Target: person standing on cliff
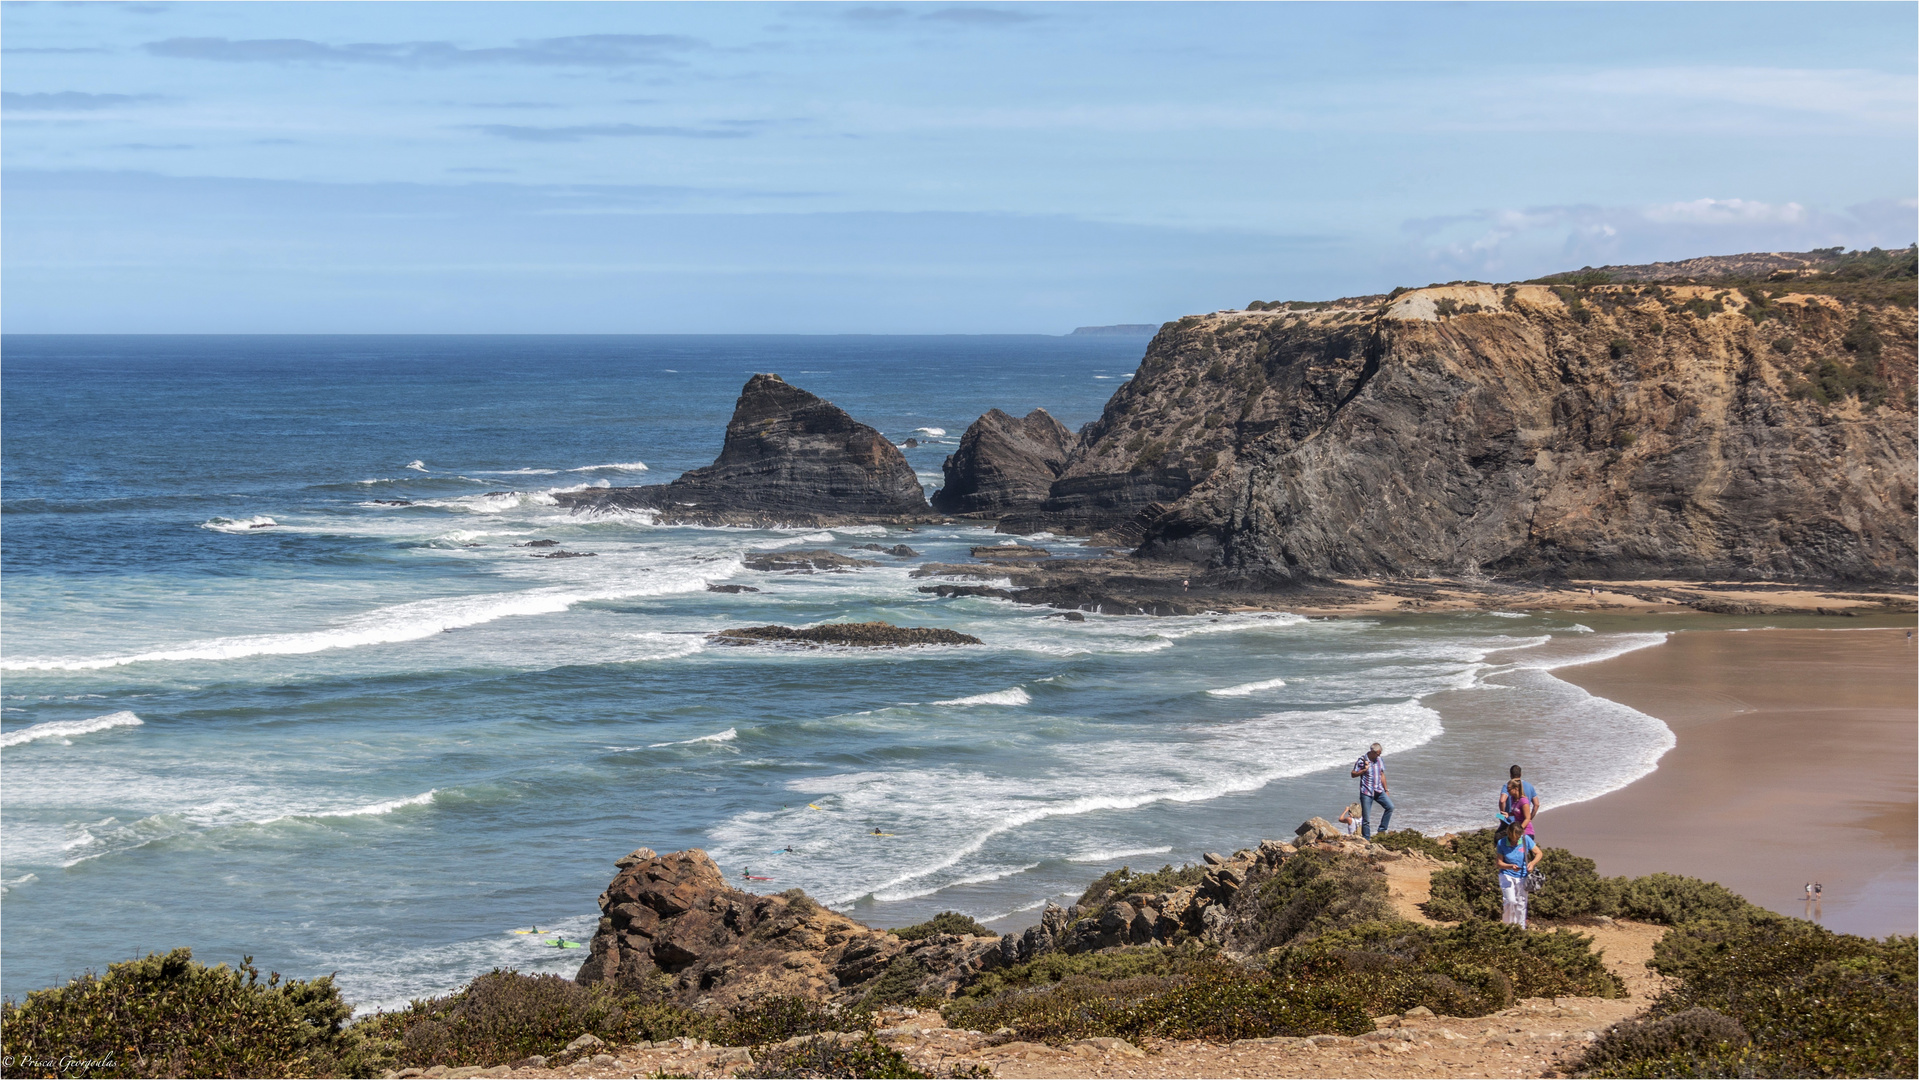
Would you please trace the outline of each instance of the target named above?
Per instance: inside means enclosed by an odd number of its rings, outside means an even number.
[[[1382,746],[1376,742],[1354,764],[1350,775],[1360,780],[1361,835],[1370,839],[1373,834],[1370,818],[1372,804],[1376,803],[1382,811],[1379,827],[1380,834],[1388,831],[1394,808],[1393,802],[1390,797],[1382,760]]]
[[[1514,763],[1509,770],[1509,784],[1501,789],[1497,797],[1497,816],[1502,823],[1509,817],[1519,817],[1509,795],[1510,781],[1520,781],[1524,800],[1529,804],[1529,813],[1524,816],[1525,833],[1530,836],[1535,835],[1532,822],[1542,808],[1536,788],[1529,782],[1522,780],[1522,767]]]

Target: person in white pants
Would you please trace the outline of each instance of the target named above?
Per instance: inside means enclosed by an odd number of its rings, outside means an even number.
[[[1502,921],[1525,928],[1527,921],[1527,879],[1542,855],[1533,837],[1526,835],[1523,822],[1517,818],[1506,819],[1494,837],[1499,870],[1498,879],[1503,902]]]

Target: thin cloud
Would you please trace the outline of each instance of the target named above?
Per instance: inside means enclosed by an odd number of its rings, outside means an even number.
[[[332,44],[297,38],[239,40],[210,37],[171,38],[142,46],[147,53],[161,57],[235,63],[301,64],[306,63],[342,63],[421,68],[497,65],[588,67],[608,68],[680,64],[677,54],[706,48],[704,41],[680,35],[622,34],[596,34],[525,40],[510,46],[468,49],[444,41]]]
[[[958,25],[985,26],[1013,25],[1038,21],[1040,16],[1018,11],[980,6],[957,6],[938,9],[921,16],[924,21],[949,23]]]
[[[103,47],[0,47],[0,54],[10,55],[17,54],[27,55],[36,54],[58,55],[81,54],[100,54],[110,51]]]
[[[672,125],[643,125],[619,123],[554,126],[547,127],[503,124],[474,125],[473,129],[494,136],[516,141],[546,143],[571,143],[593,138],[649,138],[732,139],[750,137],[757,122],[730,122],[724,127],[695,127]]]
[[[0,92],[0,107],[8,111],[63,112],[94,111],[144,103],[159,100],[159,95],[149,94],[130,95],[126,94],[63,91],[34,93]]]

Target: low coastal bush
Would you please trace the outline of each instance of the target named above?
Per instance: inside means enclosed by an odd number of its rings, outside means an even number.
[[[237,969],[195,963],[188,948],[109,966],[104,977],[89,972],[65,986],[31,992],[22,1004],[8,1001],[0,1009],[0,1036],[9,1076],[222,1076],[377,1075],[387,1065],[386,1048],[345,1024],[352,1011],[329,977],[282,982],[278,973],[262,980],[248,956]]]
[[[1415,852],[1443,861],[1453,859],[1452,849],[1435,839],[1426,836],[1416,830],[1405,829],[1375,834],[1373,843],[1392,851]]]
[[[355,1027],[398,1044],[399,1065],[409,1067],[491,1065],[516,1061],[535,1055],[556,1055],[581,1034],[591,1034],[608,1041],[658,1040],[677,1037],[714,1038],[719,1035],[713,1020],[648,995],[621,990],[604,983],[586,987],[557,975],[527,975],[497,969],[447,997],[413,1001],[405,1010],[375,1015]]]
[[[1128,895],[1161,893],[1200,883],[1208,867],[1188,864],[1177,869],[1168,864],[1157,871],[1146,873],[1134,873],[1128,866],[1109,872],[1092,882],[1077,901],[1084,915],[1095,913],[1110,900],[1118,900]]]
[[[1626,881],[1622,888],[1616,913],[1637,919],[1676,926],[1710,919],[1748,921],[1755,915],[1772,915],[1723,886],[1713,882],[1665,873],[1656,873]]]
[[[1109,980],[1076,974],[1042,990],[1006,992],[987,1000],[962,1000],[946,1007],[948,1023],[977,1030],[1012,1029],[1018,1038],[1055,1044],[1092,1037],[1234,1040],[1242,1038],[1328,1033],[1359,1034],[1373,1027],[1362,1001],[1336,988],[1290,974],[1271,974],[1221,960],[1197,962],[1175,976],[1143,975]]]
[[[1452,921],[1475,918],[1498,919],[1503,909],[1497,882],[1498,867],[1491,829],[1460,834],[1454,841],[1454,856],[1462,864],[1437,871],[1431,876],[1431,898],[1423,907],[1431,918]],[[1539,891],[1530,897],[1529,915],[1547,919],[1617,914],[1626,879],[1601,877],[1593,861],[1574,855],[1564,849],[1546,847],[1537,868],[1543,882]]]
[[[1734,1048],[1727,1039],[1705,1046],[1696,1038],[1682,1045],[1648,1045],[1640,1056],[1629,1053],[1634,1044],[1623,1035],[1619,1054],[1600,1054],[1609,1041],[1603,1038],[1580,1064],[1580,1070],[1594,1076],[1911,1076],[1919,1073],[1919,956],[1913,936],[1875,940],[1833,933],[1807,921],[1760,912],[1742,920],[1711,919],[1674,928],[1656,947],[1652,967],[1679,981],[1656,1001],[1642,1023],[1650,1024],[1706,1009],[1727,1017],[1752,1038],[1749,1045]]]
[[[845,1042],[830,1038],[813,1038],[790,1047],[782,1047],[766,1051],[751,1065],[734,1075],[745,1078],[879,1078],[883,1080],[911,1080],[928,1077],[927,1073],[918,1070],[900,1053],[880,1043],[869,1034],[857,1041]]]
[[[1170,977],[1200,961],[1202,955],[1196,945],[1190,943],[1178,950],[1148,945],[1073,954],[1058,951],[1042,954],[1028,962],[987,971],[960,992],[963,997],[971,999],[990,997],[1009,990],[1051,986],[1075,977],[1109,981],[1147,976]]]
[[[1650,1019],[1633,1018],[1608,1029],[1586,1052],[1577,1066],[1589,1075],[1642,1076],[1732,1077],[1740,1075],[1739,1063],[1751,1038],[1739,1022],[1711,1009],[1696,1007],[1669,1016]]]
[[[1591,949],[1592,938],[1566,930],[1539,932],[1485,920],[1468,921],[1452,927],[1435,927],[1398,919],[1368,923],[1319,937],[1303,947],[1275,954],[1272,964],[1305,963],[1322,956],[1337,957],[1354,971],[1368,970],[1416,975],[1440,975],[1484,988],[1481,993],[1490,1007],[1471,1012],[1455,1011],[1431,1000],[1416,1000],[1418,979],[1412,988],[1391,988],[1395,1000],[1376,1000],[1380,1012],[1399,1012],[1422,1004],[1448,1015],[1478,1015],[1505,1007],[1513,998],[1573,996],[1618,997],[1625,988]],[[1480,972],[1496,972],[1498,979],[1485,978]]]
[[[1297,939],[1392,917],[1385,881],[1369,862],[1360,857],[1308,849],[1286,859],[1277,871],[1259,886],[1253,932],[1245,937],[1254,949],[1264,949],[1286,944]]]
[[[493,1065],[516,1062],[535,1055],[554,1057],[582,1033],[616,1044],[683,1038],[704,1039],[720,1045],[767,1045],[827,1031],[869,1031],[875,1026],[870,1011],[834,1007],[809,998],[773,995],[724,1016],[711,1016],[664,999],[659,988],[641,992],[602,984],[584,986],[556,975],[530,975],[497,969],[447,997],[416,1001],[403,1011],[373,1015],[353,1028],[397,1047],[398,1065],[410,1067]]]
[[[890,931],[904,941],[916,941],[942,934],[969,934],[977,936],[998,936],[972,918],[956,912],[943,912],[924,922]]]

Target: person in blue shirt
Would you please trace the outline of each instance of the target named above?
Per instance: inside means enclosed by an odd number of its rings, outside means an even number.
[[[1498,880],[1503,902],[1502,922],[1525,928],[1527,924],[1527,879],[1540,859],[1541,852],[1533,838],[1525,834],[1523,826],[1518,819],[1510,819],[1503,824],[1496,834],[1495,845],[1499,869]]]
[[[1534,835],[1532,821],[1541,810],[1540,800],[1536,790],[1532,784],[1522,779],[1520,766],[1515,764],[1510,767],[1509,774],[1510,778],[1520,782],[1525,800],[1529,803],[1528,812],[1525,816],[1525,831],[1528,836]],[[1506,817],[1513,816],[1513,809],[1510,804],[1507,787],[1503,785],[1497,797],[1497,816],[1503,821]]]

